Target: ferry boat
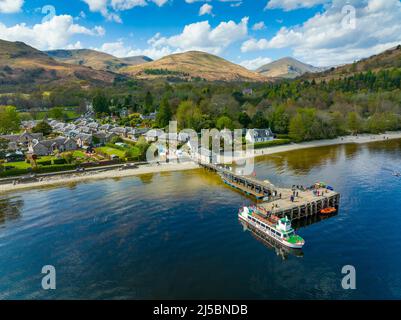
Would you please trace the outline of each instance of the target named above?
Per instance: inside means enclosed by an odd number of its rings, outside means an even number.
[[[284,261],[291,255],[301,259],[304,255],[302,249],[296,249],[287,247],[281,244],[277,241],[269,236],[268,236],[263,232],[250,225],[249,223],[239,219],[239,223],[243,228],[244,232],[250,232],[251,236],[261,243],[270,250],[274,250],[277,256],[281,257]]]
[[[294,230],[291,226],[291,222],[287,217],[279,219],[278,217],[274,216],[269,216],[269,217],[258,210],[254,207],[244,207],[239,210],[239,219],[244,221],[264,234],[269,237],[272,238],[281,244],[287,247],[295,249],[300,249],[304,246],[305,242],[300,236],[296,235]]]

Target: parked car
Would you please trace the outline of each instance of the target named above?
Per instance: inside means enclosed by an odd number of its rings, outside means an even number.
[[[16,162],[26,161],[25,160],[25,156],[22,152],[18,151],[14,153],[10,153],[6,154],[5,159],[7,163]]]

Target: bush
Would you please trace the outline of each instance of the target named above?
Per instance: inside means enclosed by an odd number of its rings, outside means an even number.
[[[138,156],[136,157],[127,157],[126,160],[128,162],[133,162],[141,160],[140,159],[140,157]]]
[[[290,136],[287,134],[277,134],[276,137],[278,139],[284,139],[291,140]]]
[[[64,159],[63,158],[59,159],[54,159],[53,162],[54,165],[60,165],[65,164],[68,162]]]
[[[126,151],[128,149],[114,144],[112,143],[106,143],[107,148],[108,147],[122,151]]]
[[[70,170],[74,170],[76,169],[76,165],[70,164],[66,164],[62,165],[54,165],[45,167],[41,167],[33,171],[36,173],[47,173],[65,171]]]
[[[110,140],[110,144],[114,145],[116,143],[120,142],[124,142],[124,141],[120,136],[116,136],[114,137]]]
[[[0,172],[0,177],[3,178],[9,177],[22,175],[27,174],[29,173],[27,169],[16,169],[14,168],[12,169]]]
[[[46,161],[38,161],[37,164],[40,165],[44,166],[48,166],[52,165],[52,161],[50,160]]]
[[[257,149],[269,147],[276,146],[284,145],[288,144],[292,142],[290,139],[278,139],[276,140],[269,141],[265,142],[257,143],[254,144],[254,148]]]

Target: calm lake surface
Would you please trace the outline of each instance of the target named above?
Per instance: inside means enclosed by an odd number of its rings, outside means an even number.
[[[334,146],[279,154],[256,159],[257,178],[268,179],[279,186],[298,184],[309,185],[322,180],[335,187],[342,195],[339,215],[320,221],[310,221],[299,228],[298,233],[307,241],[301,257],[267,245],[254,237],[251,231],[244,229],[237,219],[238,208],[252,201],[224,185],[216,175],[202,170],[156,174],[113,180],[106,180],[0,195],[0,299],[167,299],[234,298],[276,299],[401,299],[401,178],[392,176],[392,170],[401,170],[401,140],[361,145]],[[50,292],[41,289],[41,270],[44,265],[54,265],[57,271],[57,289]],[[341,270],[344,265],[353,265],[356,269],[356,290],[343,290],[341,286]]]

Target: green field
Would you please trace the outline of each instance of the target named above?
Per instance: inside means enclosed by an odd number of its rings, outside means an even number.
[[[124,158],[125,154],[125,151],[124,151],[114,148],[106,146],[104,147],[95,148],[97,149],[95,150],[105,154],[110,155],[108,156],[114,155],[118,156],[120,158]]]

